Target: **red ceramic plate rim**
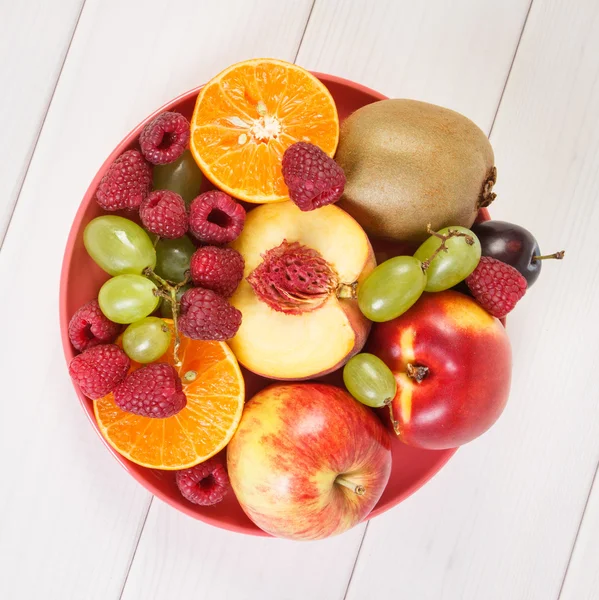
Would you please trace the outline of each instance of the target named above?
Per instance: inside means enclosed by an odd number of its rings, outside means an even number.
[[[196,96],[203,86],[199,86],[168,102],[136,126],[116,147],[104,162],[89,186],[83,198],[73,221],[65,249],[61,272],[59,307],[59,313],[63,351],[68,364],[75,354],[68,337],[68,325],[70,317],[67,313],[67,289],[71,264],[69,260],[77,236],[81,230],[85,210],[91,200],[100,181],[111,164],[127,147],[137,139],[144,126],[156,116],[175,105]],[[267,536],[269,535],[259,530],[251,531],[203,514],[199,515],[184,504],[175,502],[148,479],[140,476],[132,469],[127,460],[112,448],[100,433],[93,412],[85,396],[75,387],[76,392],[83,409],[96,432],[108,450],[129,474],[154,495],[175,508],[194,518],[218,527],[248,534]],[[447,462],[458,448],[448,451],[444,460],[437,462],[434,467],[417,479],[399,495],[381,506],[377,506],[366,518],[369,519],[389,510],[411,495],[432,478]],[[372,89],[344,78],[317,72],[312,73],[325,83],[340,84],[382,100],[388,97]],[[485,209],[484,218],[489,219]]]

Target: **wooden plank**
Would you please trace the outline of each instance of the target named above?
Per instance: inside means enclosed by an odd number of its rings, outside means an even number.
[[[446,106],[465,114],[488,133],[494,117],[529,5],[529,0],[470,0],[414,2],[409,0],[381,0],[374,2],[363,0],[317,0],[298,57],[298,63],[306,67],[352,79],[392,97],[413,98]]]
[[[286,600],[305,599],[342,600],[363,533],[364,525],[342,535],[318,542],[298,542],[241,535],[217,529],[191,519],[155,499],[153,503],[127,583],[122,600],[165,600],[173,598],[198,597],[220,600],[230,599],[241,600]]]
[[[599,456],[599,425],[595,376],[599,351],[599,325],[594,317],[599,309],[599,256],[594,248],[599,221],[596,198],[599,179],[599,7],[594,0],[582,0],[573,11],[570,3],[549,0],[533,4],[491,137],[499,173],[498,198],[492,208],[493,216],[520,223],[534,232],[545,252],[567,248],[566,260],[561,264],[545,264],[542,276],[507,321],[514,352],[514,374],[511,399],[503,417],[488,434],[460,451],[438,477],[402,506],[370,524],[347,596],[351,600],[366,597],[394,597],[406,590],[421,600],[515,599],[542,600],[557,598]],[[591,543],[596,517],[593,508],[581,531],[581,545],[564,592],[565,598],[597,598],[597,547]],[[373,584],[372,572],[384,574]]]
[[[227,64],[248,56],[275,55],[293,59],[311,6],[308,0],[284,7],[276,0],[224,0],[214,3],[180,0],[166,4],[158,0],[87,0],[0,255],[2,331],[3,414],[0,420],[0,444],[4,457],[3,492],[0,496],[0,598],[112,600],[119,597],[146,514],[150,497],[109,455],[83,415],[70,383],[60,347],[57,296],[62,256],[71,221],[87,187],[101,163],[127,131],[165,101],[202,82]]]
[[[84,0],[65,0],[54,4],[41,0],[26,0],[18,2],[0,0],[0,80],[3,84],[0,96],[0,125],[2,132],[0,151],[0,247],[3,238],[56,83]]]

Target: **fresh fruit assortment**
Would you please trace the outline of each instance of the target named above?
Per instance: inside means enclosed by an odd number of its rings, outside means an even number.
[[[499,221],[475,222],[480,209],[493,202],[496,177],[493,152],[485,135],[468,119],[445,108],[409,100],[383,100],[359,108],[340,127],[335,102],[326,87],[306,70],[280,60],[256,59],[230,66],[201,89],[190,121],[180,112],[164,112],[146,124],[135,145],[110,165],[95,191],[98,204],[106,213],[86,225],[82,240],[92,260],[110,276],[91,299],[73,313],[67,333],[78,354],[70,361],[69,373],[84,394],[93,400],[98,429],[115,450],[140,466],[171,472],[184,500],[204,507],[214,505],[231,492],[256,526],[273,535],[294,539],[319,539],[345,531],[367,517],[378,502],[390,478],[392,442],[430,449],[454,448],[478,437],[498,419],[507,401],[511,375],[511,349],[501,318],[511,311],[538,277],[543,258],[563,258],[564,252],[543,256],[533,235],[521,226]],[[245,382],[239,363],[272,384],[245,401]],[[336,385],[308,380],[337,372]],[[374,248],[385,248],[386,260],[376,265]]]

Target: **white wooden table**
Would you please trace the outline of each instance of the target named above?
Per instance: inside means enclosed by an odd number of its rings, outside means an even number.
[[[393,598],[415,600],[596,600],[599,596],[599,404],[599,3],[595,0],[170,0],[0,0],[0,287],[0,599],[5,600],[173,600],[182,599],[363,600]],[[207,80],[227,64],[254,56],[274,56],[358,81],[390,96],[415,98],[446,105],[469,116],[491,135],[499,173],[493,216],[521,223],[535,233],[545,251],[568,250],[564,263],[546,265],[542,277],[509,319],[515,359],[512,395],[504,416],[488,434],[462,449],[428,485],[394,510],[339,537],[311,544],[239,536],[192,520],[155,499],[126,474],[106,450],[84,416],[69,381],[59,340],[58,287],[61,259],[70,224],[87,185],[106,156],[129,129],[165,101]]]

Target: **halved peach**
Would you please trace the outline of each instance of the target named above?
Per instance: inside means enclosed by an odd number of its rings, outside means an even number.
[[[243,313],[241,328],[229,343],[240,363],[250,370],[263,376],[278,379],[306,379],[326,374],[342,366],[349,358],[362,349],[368,335],[370,323],[359,311],[355,297],[356,284],[368,275],[376,265],[371,245],[365,232],[356,221],[340,208],[331,205],[309,212],[302,212],[291,201],[259,206],[248,213],[243,233],[232,245],[245,259],[244,278],[230,302]]]

